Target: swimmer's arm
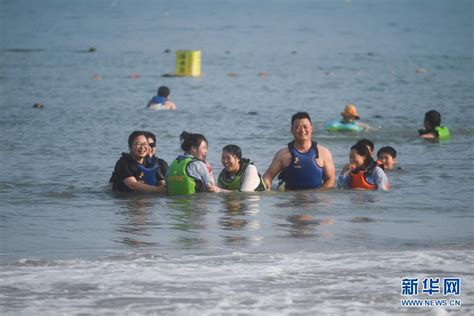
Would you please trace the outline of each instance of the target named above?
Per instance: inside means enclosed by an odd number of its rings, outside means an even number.
[[[245,171],[241,178],[241,184],[240,191],[245,192],[250,192],[255,191],[255,190],[260,184],[260,177],[259,177],[257,168],[254,165],[250,164]]]
[[[340,174],[341,175],[346,175],[351,171],[355,169],[354,165],[350,163],[348,163],[341,169]]]
[[[320,154],[324,161],[323,168],[323,184],[321,188],[322,190],[326,189],[330,189],[334,187],[335,183],[336,176],[335,175],[335,167],[333,161],[332,156],[330,152],[327,148],[320,146],[318,146]]]
[[[129,177],[123,180],[123,181],[126,186],[132,191],[158,193],[166,193],[166,187],[164,186],[155,186],[146,184],[142,182],[137,181],[135,177]]]
[[[167,100],[165,103],[164,108],[168,110],[176,110],[176,105],[171,101]]]
[[[284,148],[276,153],[270,165],[262,177],[267,191],[270,191],[271,187],[271,184],[274,178],[280,173],[283,168],[283,160],[282,158],[284,154]]]
[[[376,168],[372,176],[374,181],[377,185],[379,191],[388,191],[389,187],[388,177],[387,177],[385,173],[381,168],[377,167]]]
[[[349,174],[348,173],[346,174],[339,174],[337,180],[337,187],[340,188],[346,189],[350,188],[349,178]]]
[[[370,130],[372,128],[367,124],[359,122],[357,122],[357,125],[361,127],[362,129],[363,127],[363,132],[366,132]]]
[[[428,139],[435,139],[437,136],[433,133],[428,133],[420,135],[421,138]]]

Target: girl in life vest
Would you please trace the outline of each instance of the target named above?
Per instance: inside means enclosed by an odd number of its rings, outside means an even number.
[[[214,192],[217,187],[214,182],[212,169],[206,161],[206,157],[208,149],[208,142],[204,135],[185,132],[184,130],[180,136],[181,148],[185,153],[179,156],[174,160],[169,168],[166,179],[169,195],[190,195],[199,192]]]
[[[437,110],[432,110],[425,113],[424,122],[423,121],[424,129],[419,129],[419,134],[421,138],[436,140],[448,140],[450,137],[450,132],[448,127],[441,124],[441,115]]]
[[[247,192],[254,191],[265,191],[265,186],[261,177],[255,165],[248,159],[242,157],[242,153],[240,147],[236,145],[226,145],[223,149],[221,159],[222,164],[224,168],[218,176],[218,187],[220,192],[231,191],[235,191],[235,190]]]
[[[349,158],[350,162],[348,166],[342,169],[338,177],[338,187],[343,188],[347,188],[371,190],[375,190],[388,191],[389,187],[388,179],[383,169],[377,165],[373,159],[367,146],[361,144],[357,144],[351,147]]]

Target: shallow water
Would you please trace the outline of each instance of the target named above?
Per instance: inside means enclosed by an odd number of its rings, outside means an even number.
[[[0,62],[0,132],[2,168],[0,172],[1,280],[0,298],[2,314],[238,314],[333,314],[472,313],[474,240],[472,203],[473,177],[473,80],[472,1],[427,1],[208,1],[167,3],[159,1],[45,1],[1,1],[0,6],[1,39]],[[374,141],[377,149],[387,144],[397,148],[400,169],[389,173],[390,193],[337,190],[321,192],[202,194],[190,197],[167,197],[141,194],[123,195],[107,192],[106,183],[131,131],[138,129],[152,130],[158,137],[158,155],[169,162],[180,152],[178,137],[182,130],[204,133],[211,144],[208,157],[216,173],[220,170],[220,148],[229,143],[237,143],[263,174],[275,152],[291,140],[288,121],[298,109],[310,112],[315,126],[315,139],[331,150],[338,171],[347,161],[350,146],[362,136]],[[462,281],[462,308],[401,308],[400,280],[405,277],[459,277]],[[328,134],[322,128],[325,121],[336,118],[348,101],[356,104],[363,121],[375,128],[364,136]],[[161,78],[161,74],[174,71],[174,51],[180,49],[202,49],[202,78]],[[426,142],[415,137],[426,110],[438,109],[454,137],[445,143]],[[177,112],[144,110],[147,101],[162,83],[170,87]],[[36,101],[45,104],[43,109],[31,108]]]

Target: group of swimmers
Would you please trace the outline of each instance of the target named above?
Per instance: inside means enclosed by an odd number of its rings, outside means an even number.
[[[344,166],[337,177],[331,153],[328,149],[312,140],[313,126],[309,114],[305,112],[296,112],[291,119],[291,132],[294,139],[276,153],[270,165],[262,176],[250,159],[244,158],[238,145],[227,145],[222,149],[221,161],[223,168],[215,182],[212,168],[206,160],[208,149],[208,142],[204,135],[183,131],[180,137],[182,153],[170,165],[156,156],[156,137],[152,132],[135,131],[130,134],[128,141],[130,152],[123,154],[116,164],[110,181],[113,190],[124,192],[138,191],[143,192],[154,192],[172,195],[188,195],[200,192],[253,191],[269,191],[272,187],[272,182],[278,175],[279,183],[276,189],[293,190],[330,189],[334,187],[373,190],[388,191],[390,185],[385,171],[396,168],[397,152],[392,146],[381,147],[377,153],[377,159],[373,158],[374,145],[370,140],[362,139],[350,148],[349,163]],[[441,124],[441,115],[436,111],[430,111],[425,114],[424,125],[425,129],[419,131],[422,138],[439,139],[449,136],[449,129]]]

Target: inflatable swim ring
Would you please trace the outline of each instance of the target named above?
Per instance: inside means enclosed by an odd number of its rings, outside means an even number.
[[[363,131],[363,128],[356,124],[355,122],[351,123],[342,123],[341,121],[337,120],[333,120],[328,122],[325,124],[325,130],[329,131],[330,132],[354,132],[358,133]]]

